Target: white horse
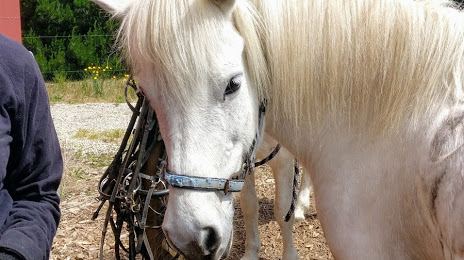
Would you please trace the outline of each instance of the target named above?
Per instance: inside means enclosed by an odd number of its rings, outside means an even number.
[[[169,157],[167,177],[179,178],[178,187],[186,176],[194,177],[191,182],[200,181],[197,177],[218,178],[223,181],[236,175],[250,158],[261,131],[264,99],[268,101],[267,131],[294,155],[310,171],[318,212],[327,241],[336,259],[464,259],[464,203],[463,144],[464,92],[462,88],[464,43],[464,14],[450,7],[451,3],[439,0],[267,0],[248,2],[243,0],[142,0],[131,2],[100,0],[101,4],[122,19],[119,39],[146,95],[159,116],[160,127]],[[199,190],[171,187],[169,202],[162,227],[171,245],[190,259],[220,259],[227,255],[232,239],[232,224],[233,206],[230,192]],[[225,181],[224,191],[228,191],[230,185],[238,189],[238,181]]]

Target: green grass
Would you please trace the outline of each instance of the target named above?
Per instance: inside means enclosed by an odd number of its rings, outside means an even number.
[[[110,165],[113,159],[114,155],[115,154],[105,153],[83,153],[83,151],[81,150],[77,150],[79,151],[75,152],[74,156],[78,161],[82,162],[87,166],[91,168],[96,169],[106,166]]]
[[[98,168],[110,165],[111,161],[112,162],[114,155],[112,154],[98,153],[86,153],[84,159],[91,167]]]
[[[61,103],[67,103],[71,104],[80,103],[96,102],[109,103],[124,103],[125,101],[124,91],[125,85],[124,79],[120,78],[116,79],[90,79],[79,81],[69,81],[59,80],[55,82],[47,82],[46,86],[49,97],[50,104]],[[129,88],[128,93],[129,100],[134,103],[137,99],[137,98],[133,90]]]
[[[80,180],[84,179],[85,171],[82,167],[74,167],[76,168],[71,168],[70,175],[72,178]]]
[[[84,129],[78,129],[78,130],[74,136],[75,138],[79,138],[93,140],[100,140],[106,142],[119,142],[123,137],[125,133],[125,130],[119,129],[115,129],[109,130],[99,131]]]
[[[76,133],[74,137],[79,138],[93,140],[100,140],[106,142],[120,142],[124,135],[125,131],[121,129],[114,129],[110,130],[98,131],[83,129],[79,129]],[[108,166],[111,162],[113,158],[114,154],[98,153],[84,153],[80,149],[75,153],[75,157],[84,162],[89,166],[93,168],[99,168],[104,166]]]

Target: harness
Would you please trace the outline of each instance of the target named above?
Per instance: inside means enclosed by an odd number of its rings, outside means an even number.
[[[128,254],[130,260],[135,260],[137,255],[141,254],[146,259],[156,259],[161,256],[153,256],[147,233],[148,229],[158,233],[155,246],[163,247],[164,252],[163,259],[170,258],[177,259],[180,255],[166,243],[161,227],[169,193],[168,185],[181,188],[211,191],[238,192],[243,189],[245,177],[253,172],[254,168],[267,162],[273,158],[280,149],[279,144],[269,156],[259,162],[255,162],[256,150],[263,132],[266,105],[265,101],[260,104],[259,112],[258,129],[252,144],[244,158],[244,163],[240,172],[233,178],[228,179],[185,176],[166,171],[167,156],[159,130],[158,122],[154,112],[143,95],[138,91],[134,81],[130,78],[126,83],[125,90],[126,102],[133,113],[120,146],[113,160],[100,179],[98,186],[100,204],[91,219],[95,220],[106,202],[108,202],[100,243],[100,259],[103,259],[103,248],[108,227],[109,225],[115,237],[115,259],[121,259],[121,249]],[[129,88],[135,89],[138,99],[135,107],[128,101],[127,92]],[[290,218],[293,213],[296,191],[294,186],[291,208],[285,219]],[[121,235],[125,227],[129,234],[129,241],[121,242]],[[294,184],[298,175],[296,171]],[[147,224],[148,220],[153,224]],[[149,164],[154,162],[155,166]],[[154,154],[154,158],[149,158]]]

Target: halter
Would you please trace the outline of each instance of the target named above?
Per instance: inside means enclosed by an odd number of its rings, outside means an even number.
[[[260,105],[259,109],[258,130],[248,152],[244,157],[244,162],[241,171],[232,178],[228,179],[190,176],[182,175],[167,171],[165,173],[165,179],[169,185],[180,188],[197,190],[214,191],[222,191],[226,194],[229,192],[239,192],[243,189],[245,178],[247,175],[252,173],[255,167],[263,164],[273,158],[277,153],[280,148],[279,144],[272,153],[266,158],[259,162],[255,162],[255,156],[259,142],[263,134],[264,128],[264,118],[266,110],[267,101],[263,100]]]

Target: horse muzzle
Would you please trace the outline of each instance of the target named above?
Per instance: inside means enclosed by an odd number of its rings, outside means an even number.
[[[229,252],[232,240],[230,237],[226,247],[221,246],[223,239],[215,228],[211,226],[203,227],[198,233],[198,237],[190,241],[180,241],[176,244],[170,237],[170,233],[169,229],[163,228],[165,234],[168,242],[170,246],[184,256],[187,260],[195,260],[199,259],[206,260],[217,260],[226,258]],[[177,231],[181,233],[181,230]]]
[[[217,260],[222,258],[227,255],[233,233],[233,216],[234,210],[233,203],[233,199],[231,194],[226,195],[222,192],[212,192],[170,187],[169,201],[166,210],[162,226],[162,228],[170,245],[187,259],[210,259]]]

